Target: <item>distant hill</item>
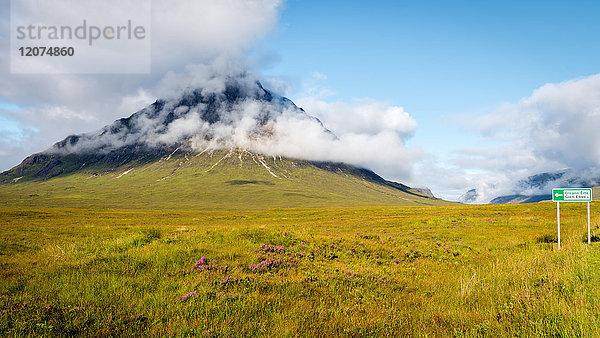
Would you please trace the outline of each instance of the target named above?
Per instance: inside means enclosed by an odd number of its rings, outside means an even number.
[[[476,203],[478,198],[478,193],[476,189],[470,189],[458,198],[458,202],[463,203],[469,204]]]
[[[497,197],[491,200],[489,204],[504,204],[527,203],[534,203],[542,201],[551,200],[552,198],[551,194],[545,194],[543,195],[535,195],[531,196],[521,195],[508,195]]]
[[[496,197],[489,201],[490,204],[533,203],[543,201],[552,200],[551,192],[553,188],[564,187],[581,187],[590,188],[600,185],[600,178],[581,178],[574,170],[565,169],[560,171],[542,173],[530,176],[523,180],[518,181],[516,185],[513,189],[515,193]],[[471,189],[459,198],[459,202],[466,203],[473,203],[477,201],[479,194],[476,189]],[[593,194],[596,198],[600,198],[597,194]]]

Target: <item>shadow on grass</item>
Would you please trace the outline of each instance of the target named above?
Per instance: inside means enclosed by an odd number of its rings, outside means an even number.
[[[598,235],[591,235],[590,240],[592,243],[595,242],[600,242],[600,236]],[[587,233],[584,233],[582,236],[582,242],[587,243],[588,239],[587,237]]]
[[[558,238],[556,234],[545,234],[536,238],[536,242],[539,243],[556,243],[558,242]]]

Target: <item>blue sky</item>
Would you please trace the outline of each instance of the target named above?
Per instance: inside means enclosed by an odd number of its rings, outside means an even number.
[[[561,81],[597,72],[600,24],[598,17],[600,3],[596,1],[577,2],[533,1],[504,1],[495,3],[476,1],[388,1],[367,3],[340,1],[310,1],[290,0],[285,5],[278,26],[264,44],[281,58],[270,72],[274,74],[287,74],[300,78],[315,71],[324,72],[328,77],[328,81],[342,99],[363,96],[393,100],[399,104],[435,115],[448,111],[448,107],[461,111],[485,108],[504,101],[514,101],[545,83]]]
[[[600,114],[600,42],[600,1],[345,1],[261,0],[252,1],[172,0],[168,2],[152,1],[152,74],[24,75],[10,74],[7,54],[0,55],[0,171],[14,166],[31,153],[42,151],[67,135],[97,130],[118,118],[126,116],[189,82],[196,85],[207,69],[230,72],[250,68],[269,88],[285,95],[321,120],[343,140],[336,146],[351,163],[368,167],[390,179],[416,186],[428,186],[439,196],[454,200],[468,189],[478,188],[481,203],[501,194],[516,193],[515,182],[530,175],[572,167],[579,176],[600,177]],[[0,48],[9,51],[9,0],[0,0]],[[65,6],[53,14],[68,13],[69,0],[57,0],[54,6]],[[151,0],[109,0],[117,11],[120,4]],[[111,19],[111,13],[96,13],[98,20]],[[360,150],[346,149],[346,143]]]
[[[420,144],[431,150],[440,146],[449,147],[474,140],[457,129],[449,132],[444,116],[463,113],[487,113],[504,102],[516,102],[544,84],[563,81],[597,73],[599,67],[600,1],[382,1],[368,2],[291,0],[285,4],[278,27],[262,44],[280,58],[265,73],[301,81],[314,72],[322,73],[328,78],[321,84],[336,93],[330,99],[347,101],[353,98],[369,98],[386,101],[403,107],[416,119],[420,126],[412,142]],[[288,93],[292,98],[303,95],[300,85]]]

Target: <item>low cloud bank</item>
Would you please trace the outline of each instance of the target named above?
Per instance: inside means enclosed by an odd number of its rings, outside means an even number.
[[[471,183],[470,187],[476,188],[480,194],[479,202],[486,202],[499,195],[518,194],[549,194],[553,186],[598,185],[600,176],[600,74],[564,82],[547,84],[537,89],[528,97],[524,98],[515,104],[505,104],[486,116],[463,118],[462,123],[481,135],[483,143],[487,142],[499,145],[483,149],[474,147],[460,150],[456,164],[467,172],[472,171],[466,177]],[[541,185],[533,185],[525,184],[530,176],[542,173],[556,173],[563,172],[561,176],[546,181]]]

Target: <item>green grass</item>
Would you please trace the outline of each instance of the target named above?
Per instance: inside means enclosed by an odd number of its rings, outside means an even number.
[[[586,245],[586,204],[561,204],[562,249],[557,251],[555,203],[469,206],[452,204],[379,185],[343,172],[321,170],[302,161],[263,158],[275,178],[253,154],[241,159],[239,151],[228,156],[226,151],[187,157],[183,155],[141,166],[107,169],[92,167],[45,181],[20,181],[0,186],[0,336],[442,336],[454,337],[489,336],[593,336],[600,331],[600,243],[600,204],[592,204],[593,244]]]
[[[559,251],[552,239],[556,230],[554,203],[539,203],[530,205],[351,207],[245,210],[222,210],[130,208],[110,209],[93,206],[87,208],[14,206],[0,206],[0,336],[129,335],[198,336],[460,336],[593,336],[600,332],[600,244],[585,245],[581,240],[586,231],[585,204],[561,205],[563,248]],[[600,205],[592,203],[593,234],[599,235]]]

